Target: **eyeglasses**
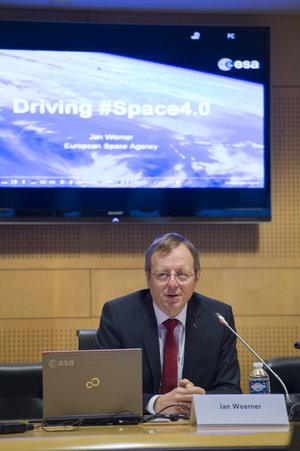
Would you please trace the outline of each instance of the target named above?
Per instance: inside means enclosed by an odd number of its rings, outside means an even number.
[[[187,274],[183,272],[175,273],[170,273],[164,272],[158,273],[154,273],[150,272],[159,283],[165,283],[169,281],[172,275],[173,276],[174,276],[178,282],[185,282],[191,277],[195,275],[193,274]]]

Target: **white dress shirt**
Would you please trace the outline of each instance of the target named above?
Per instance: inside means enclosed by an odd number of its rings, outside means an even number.
[[[177,345],[178,365],[178,384],[182,377],[184,358],[185,334],[185,327],[187,310],[187,304],[177,316],[171,318],[179,321],[174,330],[174,334],[176,341]],[[160,358],[161,368],[163,368],[163,357],[164,347],[167,329],[162,323],[169,318],[166,314],[161,311],[153,301],[153,306],[156,318],[158,330],[159,349],[160,353]],[[147,406],[147,410],[152,414],[155,414],[153,407],[155,401],[159,395],[154,395],[150,400]]]

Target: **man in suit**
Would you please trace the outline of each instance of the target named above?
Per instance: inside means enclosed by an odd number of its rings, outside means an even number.
[[[193,244],[183,236],[172,232],[156,239],[147,250],[145,254],[145,274],[148,288],[108,302],[104,305],[97,334],[97,341],[100,348],[142,348],[143,370],[143,402],[145,411],[150,413],[159,412],[163,409],[163,413],[186,413],[190,407],[193,394],[218,393],[241,393],[239,364],[237,359],[236,338],[230,331],[219,323],[214,314],[218,311],[233,328],[234,322],[231,307],[225,303],[208,298],[194,291],[200,276],[200,264],[199,253]],[[174,342],[176,365],[176,381],[165,390],[164,370],[174,351],[164,351],[164,347],[170,340]],[[168,338],[167,323],[163,324],[167,319],[176,320],[174,330]]]

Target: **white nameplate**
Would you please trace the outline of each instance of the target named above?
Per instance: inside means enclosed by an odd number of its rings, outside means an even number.
[[[285,426],[289,424],[284,395],[282,394],[244,394],[230,395],[209,394],[205,395],[193,395],[190,419],[190,425],[207,426]]]

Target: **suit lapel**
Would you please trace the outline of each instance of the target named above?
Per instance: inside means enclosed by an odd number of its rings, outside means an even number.
[[[156,319],[152,303],[152,299],[150,294],[148,293],[143,301],[143,305],[138,307],[136,313],[136,319],[137,323],[144,346],[145,358],[144,363],[148,365],[152,374],[155,392],[158,392],[159,388],[161,375],[160,358],[158,336],[157,326]]]
[[[184,358],[183,377],[193,380],[194,371],[197,366],[197,363],[201,358],[202,353],[197,344],[201,343],[204,330],[204,321],[202,317],[201,312],[195,301],[193,296],[188,303],[186,323],[186,330],[185,347]]]

